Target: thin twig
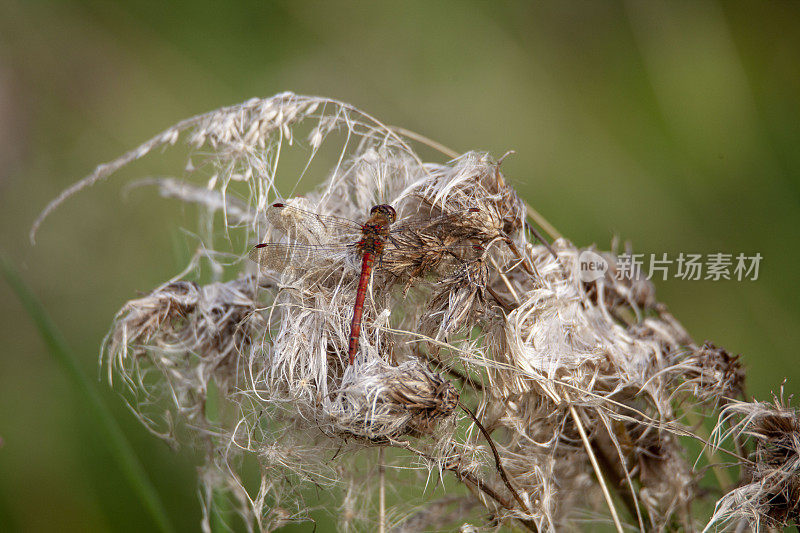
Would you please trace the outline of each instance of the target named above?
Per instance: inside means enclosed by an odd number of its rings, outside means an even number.
[[[524,202],[527,215],[539,225],[552,239],[559,239],[563,238],[561,234],[543,216],[528,203]]]
[[[603,477],[602,472],[591,446],[577,412],[572,404],[569,405],[570,412],[578,430],[598,480],[615,524],[616,528],[619,533],[623,532],[622,525],[605,481]]]
[[[472,419],[486,440],[490,447],[494,457],[497,469],[504,483],[512,494],[517,502],[524,511],[530,513],[526,503],[522,499],[512,484],[503,465],[500,457],[492,438],[488,432],[480,422],[475,415],[466,405],[459,401],[459,405]]]
[[[489,257],[490,261],[504,283],[504,284],[514,299],[515,302],[518,306],[520,303],[520,299],[506,275],[497,263],[493,257]],[[526,270],[531,276],[533,273],[526,264],[525,258],[520,255],[515,246],[511,249],[515,251],[525,267]]]
[[[385,500],[385,470],[384,451],[384,447],[379,447],[379,459],[378,457],[379,464],[379,528],[378,526],[379,533],[385,533],[385,519],[386,515]]]
[[[465,480],[474,485],[479,489],[494,499],[504,507],[509,510],[513,510],[513,505],[499,494],[489,485],[470,473],[451,468],[445,467],[449,470],[453,471],[460,479]],[[531,531],[538,532],[538,529],[534,521],[527,519],[517,518],[518,521]]]
[[[519,259],[522,264],[524,269],[530,276],[534,276],[536,273],[534,267],[528,263],[528,257],[522,254],[519,249],[513,241],[509,237],[504,237],[504,241],[509,248],[515,256]],[[556,259],[558,258],[554,251],[550,249],[549,245],[546,241],[542,241],[544,244],[551,252]],[[496,267],[498,271],[503,272],[497,267]]]
[[[609,476],[613,488],[625,505],[630,515],[636,518],[639,524],[640,531],[645,531],[642,513],[636,500],[633,486],[628,475],[627,481],[632,491],[630,492],[622,488],[623,477],[614,471],[612,459],[607,456],[605,450],[596,442],[592,442],[592,446],[596,454],[597,459],[604,473]],[[622,465],[625,468],[624,462]]]
[[[397,126],[390,125],[388,128],[397,134],[401,135],[410,139],[418,142],[440,152],[445,155],[454,159],[458,157],[459,153],[444,145],[416,132]]]
[[[478,391],[483,391],[484,389],[482,384],[473,380],[470,376],[455,369],[446,367],[440,360],[420,350],[418,346],[416,346],[412,349],[417,357],[423,358],[434,366],[439,371],[445,372],[461,382],[462,386],[468,385]]]
[[[491,286],[487,284],[486,287],[487,292],[491,295],[499,306],[505,311],[509,313],[515,309],[515,307],[507,302],[506,302],[504,298],[495,291]]]
[[[441,466],[445,469],[453,472],[459,480],[466,481],[476,487],[485,494],[494,500],[501,506],[509,511],[514,511],[514,505],[489,484],[468,471],[464,471],[457,466],[457,461],[451,460]],[[415,449],[413,446],[406,442],[392,441],[392,445],[409,451],[431,462],[439,462],[439,459],[419,450]],[[532,532],[538,532],[538,528],[533,520],[516,517],[516,519]]]

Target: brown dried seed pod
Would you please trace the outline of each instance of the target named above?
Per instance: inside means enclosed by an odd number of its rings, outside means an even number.
[[[721,421],[729,421],[742,417],[731,431],[754,442],[754,449],[748,461],[742,460],[744,483],[729,492],[719,500],[709,525],[735,520],[745,520],[757,531],[760,527],[781,528],[800,522],[800,421],[797,410],[791,407],[783,400],[781,391],[781,397],[775,397],[772,403],[731,401],[721,414]]]
[[[387,442],[407,435],[416,437],[433,434],[438,424],[450,416],[458,405],[459,393],[455,387],[439,375],[421,367],[412,361],[393,367],[386,366],[381,370],[364,376],[362,380],[342,390],[343,407],[335,412],[334,428],[340,433],[367,439],[373,442]]]
[[[417,367],[402,371],[386,379],[385,384],[385,395],[396,404],[398,408],[408,411],[412,415],[408,426],[414,433],[431,434],[437,422],[451,415],[457,406],[460,395],[457,389],[449,382],[443,379],[439,374]]]
[[[712,399],[716,401],[722,401],[726,398],[738,398],[744,396],[745,372],[741,364],[739,355],[731,355],[724,348],[720,348],[707,341],[698,350],[684,361],[684,366],[690,369],[684,373],[684,379],[694,381],[694,395],[701,399]]]
[[[748,433],[757,438],[754,455],[755,464],[750,473],[754,482],[760,482],[763,491],[764,511],[771,527],[780,527],[800,521],[800,421],[795,410],[782,406],[777,401],[774,412],[759,418]]]

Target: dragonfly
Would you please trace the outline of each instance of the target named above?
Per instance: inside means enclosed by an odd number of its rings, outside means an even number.
[[[267,218],[276,228],[284,230],[293,242],[265,242],[256,245],[250,252],[250,258],[264,270],[281,271],[290,266],[296,267],[329,261],[339,261],[348,256],[361,259],[361,267],[354,304],[347,350],[349,365],[354,364],[358,349],[364,305],[369,280],[376,262],[380,265],[412,265],[411,278],[419,276],[446,257],[462,262],[467,255],[482,254],[483,247],[468,241],[476,241],[475,231],[466,229],[460,232],[453,228],[466,227],[463,223],[464,217],[481,211],[476,208],[429,218],[404,219],[393,227],[397,219],[396,210],[389,204],[376,205],[371,208],[369,218],[363,223],[337,216],[320,214],[283,203],[275,203],[267,211]],[[419,235],[423,232],[427,235],[446,232],[448,244],[434,245],[421,241]],[[461,242],[452,243],[455,238]]]

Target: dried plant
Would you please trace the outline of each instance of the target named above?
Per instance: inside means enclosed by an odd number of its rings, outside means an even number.
[[[719,500],[711,523],[743,521],[749,523],[758,531],[762,525],[771,528],[781,528],[788,524],[798,525],[800,521],[800,420],[796,409],[791,408],[785,400],[782,391],[780,397],[775,397],[772,403],[760,402],[732,402],[723,411],[723,420],[735,420],[725,435],[720,428],[719,438],[723,439],[730,434],[754,441],[754,446],[749,461],[743,464],[742,483]]]
[[[149,180],[166,196],[204,207],[204,244],[186,272],[120,309],[103,346],[103,362],[144,424],[161,438],[203,448],[207,458],[201,474],[207,512],[218,492],[234,498],[247,529],[271,531],[290,521],[310,519],[303,488],[321,487],[342,501],[337,513],[341,529],[412,531],[458,527],[467,532],[515,525],[535,532],[612,520],[618,530],[697,530],[708,521],[692,505],[710,494],[699,486],[709,468],[718,475],[721,498],[710,522],[777,526],[798,521],[798,416],[781,401],[771,405],[744,402],[744,372],[738,358],[711,344],[697,345],[656,296],[649,280],[619,277],[616,253],[601,253],[610,269],[596,281],[581,280],[580,249],[564,238],[545,243],[529,219],[526,205],[504,179],[499,161],[474,151],[437,163],[424,163],[418,151],[439,146],[412,133],[391,128],[353,107],[334,100],[288,94],[254,100],[183,121],[115,161],[101,166],[49,205],[33,228],[67,197],[159,147],[185,140],[193,150],[186,173],[207,178],[206,187],[175,179]],[[378,259],[369,283],[356,364],[348,365],[347,346],[359,274],[358,231],[342,231],[334,220],[364,221],[376,204],[391,204],[398,214],[398,230]],[[324,173],[328,179],[303,197],[286,198],[278,190],[279,175],[306,179]],[[285,253],[256,257],[262,268],[247,259],[251,245],[266,240]],[[410,482],[392,509],[384,510],[384,489]],[[713,444],[703,434],[702,418],[720,416]],[[204,285],[189,280],[206,263],[217,279]],[[739,487],[727,486],[726,469],[741,469]],[[429,486],[441,483],[457,493],[440,499]],[[689,443],[701,442],[707,456],[691,457]],[[734,459],[723,466],[713,451]],[[278,199],[292,208],[269,207]]]

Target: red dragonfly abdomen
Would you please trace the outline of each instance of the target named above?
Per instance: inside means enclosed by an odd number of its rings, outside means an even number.
[[[367,290],[368,283],[374,262],[374,255],[366,251],[363,255],[362,267],[358,285],[355,304],[354,304],[348,348],[349,364],[353,365],[358,348],[362,315],[364,302]]]

